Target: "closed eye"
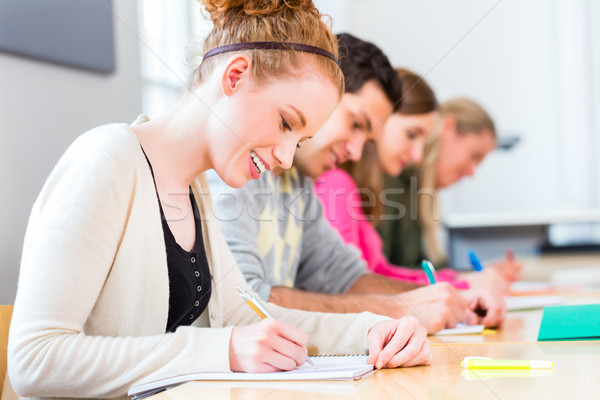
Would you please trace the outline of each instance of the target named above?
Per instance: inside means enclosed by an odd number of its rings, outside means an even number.
[[[284,117],[281,117],[282,130],[286,130],[290,132],[292,131],[292,129],[290,125],[285,119]]]
[[[365,129],[364,125],[355,120],[352,122],[352,126],[353,130],[367,131],[366,130],[368,129]]]
[[[352,117],[352,127],[353,129],[362,131],[366,133],[370,133],[372,128],[372,125],[370,120],[368,116],[363,112],[356,114]]]
[[[408,131],[407,132],[407,137],[411,140],[416,139],[419,135],[419,133],[415,131],[410,130]]]

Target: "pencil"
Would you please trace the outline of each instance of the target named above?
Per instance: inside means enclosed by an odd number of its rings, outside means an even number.
[[[246,302],[262,319],[269,318],[273,318],[270,312],[264,307],[260,301],[251,294],[246,291],[237,285],[236,289],[240,295]],[[307,355],[306,361],[314,367],[314,364],[310,357]]]

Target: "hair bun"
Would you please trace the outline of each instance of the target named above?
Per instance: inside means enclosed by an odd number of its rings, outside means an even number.
[[[286,8],[295,9],[297,8],[312,9],[316,10],[312,0],[197,0],[203,4],[206,10],[210,15],[212,21],[215,23],[221,20],[223,16],[231,12],[238,13],[243,13],[249,15],[257,15],[262,16],[276,13]]]
[[[252,75],[258,82],[268,76],[281,77],[290,73],[294,70],[307,72],[305,65],[308,61],[337,87],[339,96],[343,95],[344,81],[343,74],[335,60],[338,54],[338,44],[322,15],[315,6],[312,0],[196,0],[204,6],[204,13],[208,12],[213,23],[213,27],[204,40],[202,46],[189,46],[187,54],[188,64],[194,72],[190,80],[195,83],[199,83],[212,72],[216,65],[229,59],[231,55],[220,56],[230,51],[245,52],[252,60]],[[273,44],[262,48],[247,46],[237,47],[243,43],[265,42]],[[307,53],[298,46],[285,47],[281,43],[311,46],[316,48]],[[278,48],[275,44],[281,45],[286,49]],[[286,51],[271,51],[277,49]]]

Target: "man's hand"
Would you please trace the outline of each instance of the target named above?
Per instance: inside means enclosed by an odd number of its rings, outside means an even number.
[[[478,321],[478,317],[474,313],[467,300],[462,296],[458,290],[448,283],[444,282],[434,284],[401,294],[396,297],[397,316],[390,312],[384,312],[384,314],[394,317],[412,315],[424,326],[429,334],[431,334],[445,328],[454,328],[460,321],[469,324],[474,324]],[[392,306],[392,300],[390,299],[390,306]]]
[[[277,287],[272,288],[269,301],[282,306],[310,311],[346,313],[354,313],[367,311],[397,319],[407,316],[414,316],[426,329],[430,335],[442,329],[455,327],[459,321],[469,324],[476,324],[481,319],[472,310],[467,299],[463,297],[459,291],[447,282],[441,282],[398,294],[341,294],[335,295],[307,292],[296,289]]]
[[[471,310],[477,315],[477,323],[483,324],[487,327],[496,327],[501,325],[505,318],[506,310],[506,305],[502,293],[498,291],[483,289],[470,289],[461,292],[468,302],[469,308]]]

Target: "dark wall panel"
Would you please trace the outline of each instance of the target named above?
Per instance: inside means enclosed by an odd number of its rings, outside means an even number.
[[[112,0],[0,0],[0,51],[44,60],[105,73],[112,73],[115,69],[115,60]]]

